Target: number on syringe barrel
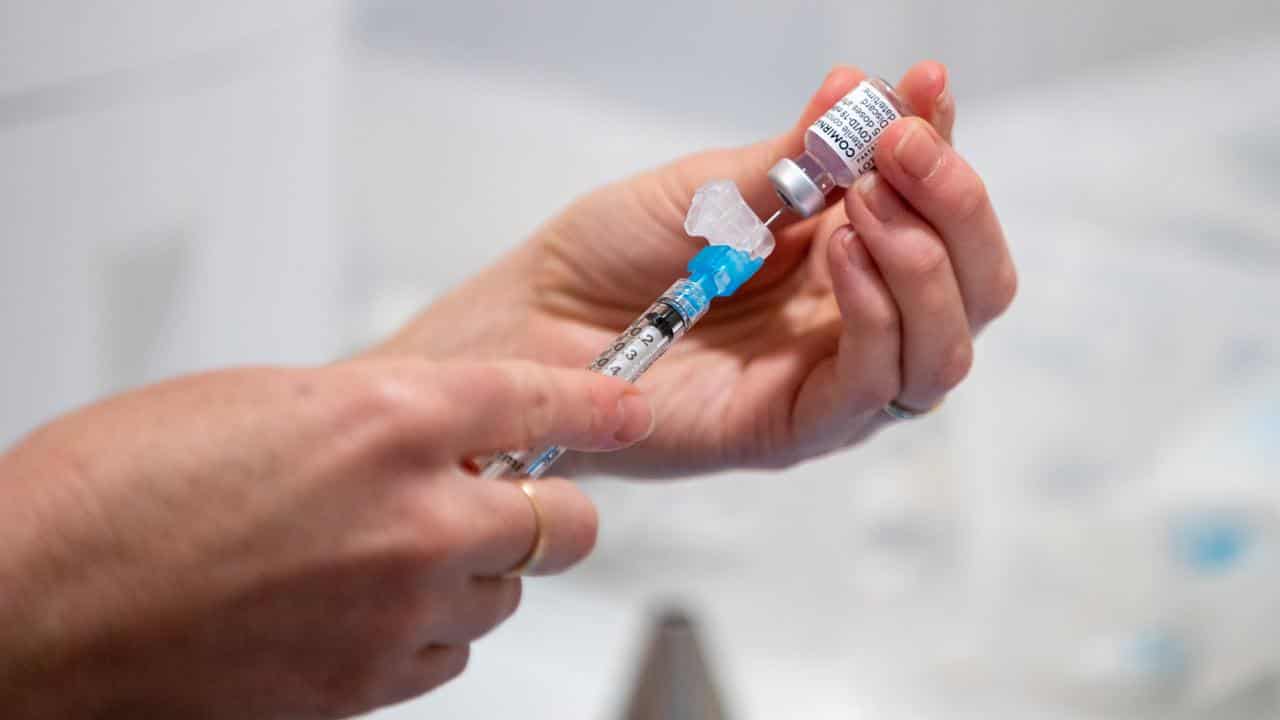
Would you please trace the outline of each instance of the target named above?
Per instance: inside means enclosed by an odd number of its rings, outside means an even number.
[[[632,381],[636,380],[658,356],[663,345],[660,340],[664,338],[645,318],[639,321],[620,334],[610,346],[587,368],[599,373],[612,376],[619,376]]]
[[[626,346],[628,340],[643,331],[643,320],[634,323],[617,336],[609,346],[586,369],[602,372],[613,357]]]

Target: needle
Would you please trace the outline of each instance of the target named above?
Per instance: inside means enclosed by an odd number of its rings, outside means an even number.
[[[783,209],[781,208],[778,210],[766,220],[762,223],[767,227],[773,222],[783,213]]]

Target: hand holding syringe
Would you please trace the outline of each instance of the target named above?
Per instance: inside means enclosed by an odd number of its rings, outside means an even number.
[[[806,218],[823,209],[827,192],[837,186],[847,187],[859,176],[875,168],[873,158],[877,138],[894,120],[911,113],[886,82],[876,78],[862,82],[813,124],[805,136],[805,152],[793,159],[783,159],[768,174],[784,206],[762,223],[731,181],[715,181],[705,185],[696,193],[684,226],[689,235],[706,237],[711,245],[697,254],[688,265],[690,277],[678,280],[624,331],[587,368],[634,382],[706,313],[713,298],[730,296],[759,270],[774,247],[774,239],[768,227],[786,209]],[[566,451],[560,446],[546,448],[502,452],[490,459],[481,474],[487,478],[512,474],[538,478]]]
[[[588,366],[589,370],[634,382],[704,315],[714,297],[731,295],[762,266],[765,257],[724,245],[712,245],[700,252],[689,264],[690,277],[678,280],[626,329]],[[766,255],[772,250],[773,240],[766,226],[753,214],[731,182],[705,185],[696,196],[685,227],[692,233],[709,232],[718,238],[726,226],[725,220],[729,218],[754,225],[748,233],[733,232],[736,236],[753,244],[752,251]],[[564,453],[565,448],[554,446],[538,450],[502,452],[491,459],[482,474],[488,478],[511,473],[537,478]]]

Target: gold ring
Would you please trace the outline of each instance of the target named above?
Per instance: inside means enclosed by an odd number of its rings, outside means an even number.
[[[895,420],[909,420],[919,418],[929,414],[938,409],[943,404],[942,400],[926,410],[920,411],[913,410],[902,405],[895,400],[891,402],[883,408],[883,412]]]
[[[518,483],[519,488],[527,498],[533,511],[535,526],[533,542],[527,554],[511,569],[502,576],[508,578],[520,577],[535,570],[545,553],[547,544],[546,537],[544,516],[536,499],[533,485],[534,481],[530,479]]]

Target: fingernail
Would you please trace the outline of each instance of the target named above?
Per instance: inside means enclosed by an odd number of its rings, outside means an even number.
[[[837,243],[839,247],[843,250],[851,263],[855,265],[861,265],[861,259],[859,249],[854,246],[854,242],[856,234],[851,225],[845,225],[838,228],[832,235],[832,242]]]
[[[823,78],[823,80],[815,92],[819,92],[819,93],[831,83],[839,68],[837,67],[832,67]]]
[[[899,204],[893,190],[887,186],[875,171],[871,171],[860,176],[855,183],[856,190],[872,214],[882,222],[887,222],[895,216],[899,209]]]
[[[835,90],[833,86],[837,84],[840,76],[847,68],[842,65],[836,65],[829,70],[822,83],[819,87],[817,92],[820,94],[829,89]]]
[[[942,148],[932,132],[925,127],[922,121],[912,120],[907,131],[899,141],[893,152],[894,157],[905,172],[919,180],[923,180],[930,176],[940,163],[942,156]]]
[[[648,401],[636,390],[629,389],[618,401],[619,410],[623,418],[622,424],[615,434],[615,440],[624,444],[631,444],[642,440],[650,435],[655,426],[655,416]]]

